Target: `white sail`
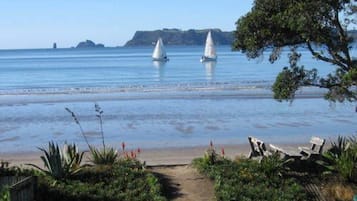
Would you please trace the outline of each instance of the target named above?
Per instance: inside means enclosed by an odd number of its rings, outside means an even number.
[[[214,45],[214,43],[211,35],[211,31],[209,31],[207,35],[205,47],[204,54],[201,59],[201,62],[206,61],[216,61],[217,57],[216,52]]]
[[[162,39],[160,37],[157,42],[154,50],[153,53],[152,57],[154,61],[167,61],[168,59],[166,53],[166,51],[163,45]]]

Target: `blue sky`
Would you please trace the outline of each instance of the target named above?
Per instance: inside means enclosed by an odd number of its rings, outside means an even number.
[[[238,18],[248,12],[252,6],[253,0],[165,0],[154,0],[148,1],[140,0],[72,0],[1,0],[0,5],[0,49],[35,48],[47,48],[52,46],[53,42],[57,43],[58,47],[69,47],[74,46],[79,42],[88,39],[92,40],[97,43],[102,43],[108,46],[120,46],[132,38],[136,30],[155,30],[165,28],[178,28],[183,30],[192,29],[219,28],[225,31],[230,31],[235,29],[235,23]]]

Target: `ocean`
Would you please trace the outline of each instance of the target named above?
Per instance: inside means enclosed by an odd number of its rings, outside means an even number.
[[[247,136],[251,135],[273,143],[303,143],[308,141],[313,134],[331,140],[338,135],[350,135],[357,134],[357,115],[354,103],[331,103],[323,99],[324,90],[313,88],[305,88],[298,92],[297,99],[292,102],[278,102],[272,99],[271,87],[277,75],[283,67],[288,65],[287,50],[283,51],[280,59],[273,64],[268,62],[268,54],[251,61],[243,53],[233,52],[229,46],[217,46],[218,61],[201,64],[199,60],[203,52],[203,46],[168,46],[167,51],[170,61],[166,63],[156,63],[151,61],[152,47],[130,47],[91,49],[56,49],[0,50],[0,152],[36,151],[38,147],[45,147],[50,140],[61,144],[65,142],[74,142],[84,149],[85,144],[77,125],[65,108],[68,108],[75,112],[91,144],[101,146],[100,124],[94,110],[94,104],[98,103],[103,110],[103,126],[106,143],[111,146],[120,147],[121,141],[134,148],[180,147],[208,145],[210,141],[220,144],[237,144],[248,143]],[[321,76],[334,70],[333,66],[313,59],[309,51],[301,50],[302,56],[300,63],[307,68],[317,68]]]

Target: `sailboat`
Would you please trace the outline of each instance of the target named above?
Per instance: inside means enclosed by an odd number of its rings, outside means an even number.
[[[166,54],[166,51],[164,47],[163,42],[161,38],[158,38],[155,48],[153,52],[153,56],[152,54],[153,61],[156,61],[165,62],[169,60]]]
[[[204,55],[202,56],[200,61],[202,62],[211,61],[216,61],[217,59],[217,57],[215,49],[213,40],[211,35],[211,31],[209,31],[207,35],[205,46],[205,48]]]

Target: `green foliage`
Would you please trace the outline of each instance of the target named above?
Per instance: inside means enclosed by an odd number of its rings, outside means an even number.
[[[293,47],[289,56],[290,67],[284,67],[282,72],[279,73],[274,84],[273,83],[272,89],[274,93],[274,98],[279,101],[288,100],[292,101],[295,96],[295,92],[300,88],[298,87],[304,86],[308,84],[312,85],[312,83],[316,82],[317,78],[317,73],[316,69],[310,70],[305,70],[303,66],[298,66],[297,64],[302,54],[298,54]]]
[[[225,159],[212,165],[208,163],[203,158],[195,159],[192,164],[201,172],[214,179],[215,181],[215,191],[217,200],[245,200],[249,201],[258,200],[276,201],[277,200],[281,201],[306,200],[306,195],[303,190],[302,186],[297,183],[292,179],[287,179],[278,175],[282,171],[284,162],[280,161],[276,156],[265,159],[262,165],[256,161],[248,159],[241,159],[238,161],[232,161]]]
[[[156,177],[144,170],[141,163],[137,161],[121,160],[112,166],[98,166],[88,167],[65,181],[59,181],[54,183],[52,177],[42,177],[39,181],[38,196],[36,200],[41,201],[52,201],[56,200],[69,201],[99,201],[106,200],[110,201],[127,200],[133,200],[144,201],[148,200],[159,201],[167,200],[161,196],[161,188]]]
[[[324,165],[331,170],[337,172],[345,179],[349,181],[357,182],[357,142],[356,138],[352,137],[348,138],[343,136],[339,136],[336,142],[331,142],[331,147],[324,155],[327,160],[327,164]]]
[[[116,161],[118,157],[118,152],[114,148],[110,148],[104,149],[106,148],[101,149],[101,150],[91,146],[90,148],[91,160],[90,160],[93,164],[98,165],[113,165]]]
[[[294,160],[290,159],[283,159],[281,158],[279,153],[275,153],[272,155],[267,157],[263,157],[260,163],[260,167],[262,172],[269,178],[272,178],[281,177],[285,171],[289,170],[288,165],[290,163]]]
[[[78,125],[81,133],[90,151],[91,157],[90,161],[95,164],[98,165],[113,165],[118,157],[119,156],[115,148],[109,147],[111,148],[107,148],[105,144],[105,141],[103,127],[103,121],[102,116],[104,112],[103,111],[99,105],[99,104],[95,103],[94,108],[95,106],[96,117],[98,118],[100,127],[100,131],[102,140],[103,149],[98,149],[93,146],[90,145],[78,118],[76,114],[68,108],[65,108],[71,115],[76,124]]]
[[[28,164],[37,168],[46,174],[52,176],[53,178],[58,180],[67,178],[70,176],[75,174],[82,169],[81,163],[83,156],[84,152],[79,153],[77,148],[75,144],[71,145],[64,144],[63,150],[60,150],[58,145],[53,143],[54,142],[49,142],[48,151],[42,148],[38,148],[45,154],[41,158],[44,164],[45,170],[33,164]]]
[[[216,153],[216,151],[213,145],[212,141],[211,140],[209,148],[205,151],[204,158],[203,157],[204,162],[210,165],[213,165],[223,159],[222,158],[222,157]]]
[[[286,46],[292,47],[301,46],[306,47],[316,59],[323,61],[336,66],[336,71],[330,73],[327,77],[318,79],[316,70],[308,71],[301,67],[293,67],[290,64],[290,69],[286,68],[279,74],[274,87],[275,98],[279,100],[292,100],[297,89],[303,86],[317,86],[329,90],[325,97],[330,100],[335,101],[353,101],[357,100],[357,92],[353,90],[357,83],[357,79],[356,72],[357,68],[356,61],[350,53],[351,49],[350,44],[353,39],[347,33],[347,26],[352,23],[356,24],[356,6],[352,4],[353,0],[345,0],[341,1],[333,0],[298,0],[294,1],[278,0],[255,0],[252,10],[236,22],[235,40],[233,45],[233,49],[241,51],[246,54],[248,58],[256,58],[262,55],[265,50],[272,50],[269,60],[273,62],[279,59],[282,48]]]
[[[9,188],[6,186],[2,187],[0,187],[0,201],[10,201],[10,195]]]

